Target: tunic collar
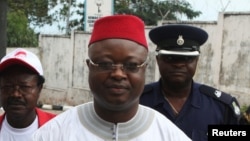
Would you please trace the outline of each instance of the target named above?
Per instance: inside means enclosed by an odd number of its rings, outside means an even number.
[[[110,122],[105,121],[99,117],[96,113],[94,109],[93,102],[89,102],[86,107],[78,107],[78,114],[82,124],[85,127],[91,132],[96,135],[106,140],[117,140],[126,141],[136,137],[146,131],[150,126],[154,118],[154,113],[143,106],[140,105],[136,114],[132,119],[126,122],[120,123],[115,124]]]

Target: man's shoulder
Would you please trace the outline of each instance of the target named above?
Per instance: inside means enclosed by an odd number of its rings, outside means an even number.
[[[57,115],[54,113],[45,111],[39,108],[36,108],[36,113],[37,111],[38,116],[43,116],[54,117]]]
[[[155,90],[153,89],[156,89],[156,87],[159,87],[159,82],[151,82],[153,83],[149,83],[145,85],[143,90],[143,94],[147,93],[151,93]]]
[[[199,86],[199,90],[201,93],[213,98],[226,104],[229,104],[233,101],[231,100],[235,100],[235,96],[234,98],[232,95],[218,89],[207,85],[202,84],[202,85]]]
[[[149,121],[150,118],[153,126],[150,127],[154,127],[154,131],[158,130],[157,129],[157,128],[162,131],[165,130],[165,132],[164,136],[168,136],[169,137],[172,136],[172,137],[170,138],[178,138],[177,140],[187,141],[191,141],[182,130],[181,130],[171,121],[158,111],[150,108],[146,106],[141,105],[140,107],[144,110],[143,115],[147,115],[148,115],[147,118],[144,116],[144,121],[148,121],[145,123],[150,123],[150,119]],[[171,135],[176,135],[174,136]],[[170,129],[172,130],[169,130]]]
[[[152,82],[154,83],[150,83],[145,85],[142,93],[140,97],[140,103],[144,105],[150,106],[150,107],[154,105],[154,100],[158,99],[157,97],[159,96],[160,90],[159,83],[157,82]]]
[[[235,115],[240,115],[240,107],[238,102],[236,98],[230,94],[217,89],[218,88],[216,88],[206,85],[203,84],[199,86],[199,89],[200,93],[207,95],[208,97],[212,97],[213,99],[223,103],[229,107],[234,111]]]

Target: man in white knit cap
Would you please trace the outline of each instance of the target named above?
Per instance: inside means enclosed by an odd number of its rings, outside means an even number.
[[[43,75],[43,71],[41,63],[37,56],[33,53],[27,50],[20,48],[18,48],[8,54],[1,59],[0,66],[0,98],[2,106],[3,106],[4,112],[0,117],[0,141],[25,141],[30,140],[32,134],[35,131],[45,123],[56,115],[49,113],[45,112],[37,108],[37,102],[45,80]]]

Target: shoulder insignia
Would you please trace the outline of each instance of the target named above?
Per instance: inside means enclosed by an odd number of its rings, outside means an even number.
[[[201,85],[199,89],[200,89],[200,92],[212,97],[215,99],[220,101],[224,103],[230,107],[238,117],[240,114],[240,110],[239,105],[237,101],[234,97],[229,94],[223,92],[212,87],[205,85]]]
[[[238,105],[239,104],[236,104],[235,100],[234,102],[233,100],[232,105],[234,109],[234,111],[236,115],[240,115],[241,113],[240,109]]]

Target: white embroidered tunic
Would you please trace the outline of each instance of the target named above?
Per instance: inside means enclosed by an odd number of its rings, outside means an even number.
[[[132,119],[126,122],[116,124],[102,120],[96,113],[94,109],[93,102],[88,103],[77,106],[62,113],[37,130],[33,137],[33,141],[191,141],[185,134],[168,119],[158,112],[150,108],[140,105],[137,113]]]

